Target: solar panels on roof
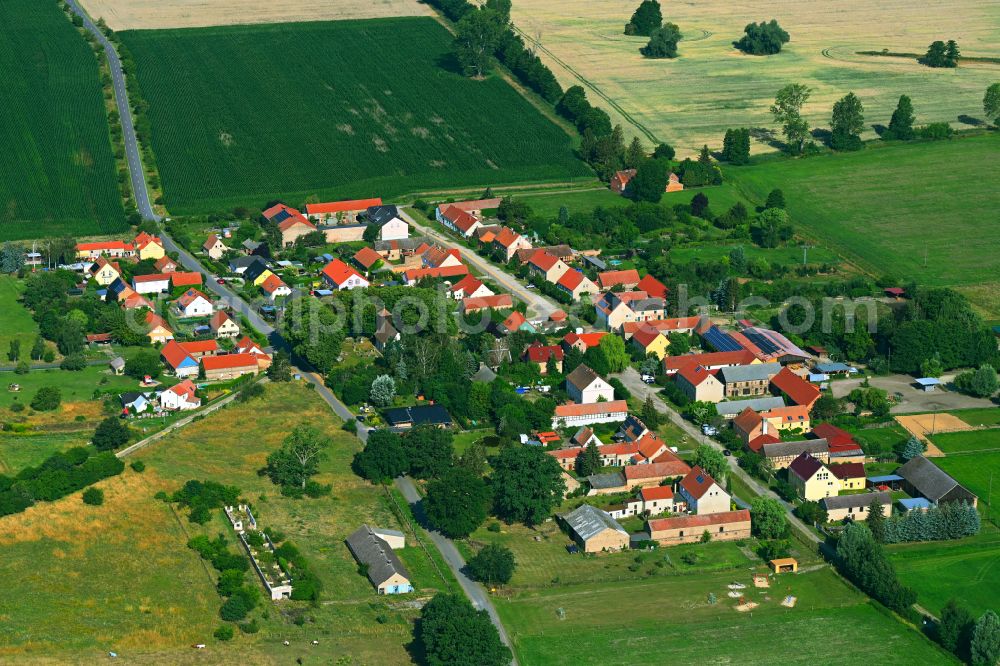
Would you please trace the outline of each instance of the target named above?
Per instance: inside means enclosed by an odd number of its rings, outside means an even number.
[[[291,217],[291,213],[283,209],[276,214],[271,220],[275,223],[279,223]]]
[[[742,332],[748,339],[764,353],[768,355],[772,355],[776,352],[780,351],[781,347],[776,344],[769,338],[757,331],[752,329],[747,329]]]
[[[703,338],[716,350],[722,352],[738,351],[744,348],[738,342],[727,333],[723,331],[716,326],[712,326],[703,334]]]

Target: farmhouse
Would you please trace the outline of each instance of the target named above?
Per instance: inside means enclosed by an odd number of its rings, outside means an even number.
[[[139,260],[152,259],[159,259],[165,256],[166,252],[163,246],[161,239],[146,232],[142,232],[135,237],[133,244]]]
[[[528,239],[508,227],[502,227],[491,243],[494,250],[499,252],[504,258],[504,262],[509,262],[517,250],[530,248],[533,246]]]
[[[810,410],[821,395],[819,388],[810,383],[786,367],[782,369],[771,378],[771,387],[778,395],[782,395],[792,403]],[[774,364],[765,364],[769,366]]]
[[[201,359],[201,363],[204,370],[206,380],[214,381],[231,379],[250,374],[257,374],[260,370],[257,355],[249,353],[238,353],[221,356],[207,356]]]
[[[559,279],[556,283],[557,288],[567,294],[575,301],[580,300],[584,295],[597,293],[599,288],[580,271],[573,269],[566,271]]]
[[[735,366],[748,365],[760,362],[748,350],[739,350],[731,352],[717,352],[667,357],[663,359],[664,374],[673,375],[681,368],[690,364],[698,364],[709,370],[716,370],[729,366]]]
[[[840,481],[821,461],[807,453],[803,452],[792,461],[788,468],[788,480],[800,496],[809,501],[813,501],[828,497],[837,496],[841,488]]]
[[[95,262],[90,266],[90,271],[96,283],[102,286],[108,286],[122,277],[122,272],[120,266],[117,262],[111,262],[102,256],[98,256]]]
[[[719,370],[719,377],[725,387],[725,395],[728,398],[758,396],[766,394],[772,377],[779,373],[781,366],[776,363],[765,363],[742,366],[728,366]]]
[[[306,205],[306,214],[311,221],[324,224],[336,224],[337,222],[354,223],[362,213],[366,213],[370,208],[382,206],[382,198],[368,198],[370,199],[350,200],[335,202],[314,203]]]
[[[181,342],[177,343],[185,352],[195,359],[201,359],[202,357],[215,355],[219,350],[218,343],[213,339],[208,340],[198,340]]]
[[[688,515],[649,520],[647,524],[650,538],[665,546],[687,543],[699,542],[707,531],[712,541],[724,541],[745,539],[751,536],[751,516],[747,509],[702,515]]]
[[[854,520],[867,520],[869,513],[869,507],[873,499],[878,501],[882,508],[884,516],[890,516],[892,499],[890,492],[873,492],[867,493],[828,497],[822,499],[820,503],[827,512],[829,521],[839,521],[847,519]]]
[[[424,252],[421,256],[422,266],[426,268],[440,268],[453,267],[462,265],[461,253],[459,249],[455,248],[449,248],[439,245],[435,245]]]
[[[325,283],[338,290],[361,288],[365,288],[370,285],[369,281],[362,276],[355,270],[339,259],[334,259],[325,266],[322,271],[322,278]]]
[[[568,271],[572,269],[560,259],[542,249],[536,249],[528,260],[527,264],[529,275],[531,275],[551,283],[556,283]]]
[[[77,259],[84,259],[92,261],[96,261],[101,256],[116,258],[132,257],[136,255],[134,245],[125,243],[122,241],[104,241],[100,242],[79,243],[75,246]]]
[[[191,380],[187,379],[171,387],[166,389],[158,394],[160,405],[164,410],[173,411],[183,411],[196,409],[201,406],[201,400],[195,394],[196,388]]]
[[[475,215],[460,208],[454,205],[438,206],[435,213],[436,220],[446,227],[458,233],[467,238],[472,236],[478,228],[482,227],[482,222]]]
[[[281,236],[283,247],[288,247],[294,244],[298,238],[316,230],[316,227],[297,210],[282,203],[278,203],[262,212],[264,218],[278,226]]]
[[[233,320],[225,310],[218,310],[213,315],[210,321],[210,327],[216,338],[234,338],[240,336],[240,327]]]
[[[209,235],[207,239],[202,246],[202,250],[212,259],[218,261],[229,249],[215,233]]]
[[[673,454],[668,452],[652,463],[640,465],[628,465],[623,468],[625,483],[628,489],[650,486],[659,486],[666,480],[685,476],[692,470],[688,465]]]
[[[570,427],[621,421],[625,419],[628,413],[628,407],[625,399],[584,404],[578,404],[570,403],[556,406],[553,417],[552,428]]]
[[[409,573],[393,551],[393,543],[400,548],[398,538],[390,541],[367,525],[364,525],[345,539],[350,552],[366,572],[368,578],[379,594],[405,594],[413,591]]]
[[[138,275],[133,277],[132,282],[132,287],[135,292],[141,294],[153,294],[168,291],[170,287],[170,276],[162,274],[151,274],[147,275]]]
[[[375,205],[367,208],[365,215],[365,220],[369,226],[374,226],[379,229],[378,240],[389,241],[406,239],[409,235],[409,225],[400,216],[396,205]]]
[[[760,451],[771,464],[773,469],[778,470],[787,468],[798,458],[803,455],[811,456],[824,465],[829,464],[829,449],[826,441],[819,439],[788,442],[781,442],[764,444]]]
[[[960,501],[965,501],[975,507],[978,503],[977,497],[934,464],[923,456],[916,456],[899,468],[896,473],[903,478],[903,487],[910,495],[923,497],[932,502],[939,504]]]
[[[611,401],[615,400],[614,388],[599,376],[587,365],[581,364],[566,377],[566,388],[570,398],[575,402],[583,404],[595,403],[600,400]]]
[[[724,387],[714,372],[710,371],[701,365],[688,364],[683,366],[674,376],[674,380],[678,388],[692,401],[701,401],[717,403],[724,399]]]
[[[448,293],[451,298],[457,299],[476,298],[486,296],[491,296],[494,292],[484,285],[482,281],[469,273],[448,288]]]
[[[636,286],[635,290],[646,292],[651,298],[655,298],[663,300],[667,298],[668,289],[663,283],[651,275],[648,274],[641,278]],[[681,318],[684,319],[691,319],[689,318]]]
[[[469,200],[454,202],[449,205],[478,217],[482,217],[484,211],[496,209],[501,205],[503,199],[497,198],[485,198],[487,199]]]
[[[213,312],[213,305],[204,294],[193,288],[188,290],[179,298],[174,302],[174,306],[180,316],[186,318],[210,316]]]
[[[160,351],[160,357],[168,368],[176,377],[192,377],[197,376],[199,369],[198,362],[175,341],[171,338]]]
[[[678,495],[687,503],[688,511],[697,515],[725,512],[730,510],[731,497],[717,482],[700,467],[696,466],[681,480],[678,486]]]
[[[602,291],[609,291],[616,287],[621,287],[623,291],[629,291],[635,289],[640,281],[640,277],[637,270],[633,269],[619,270],[607,271],[599,273],[597,279],[597,283]]]
[[[511,294],[498,294],[486,296],[469,298],[462,299],[461,309],[464,314],[468,314],[485,310],[503,310],[513,308],[513,302]]]
[[[585,504],[571,512],[560,516],[574,540],[584,552],[589,553],[610,552],[623,550],[629,545],[629,536],[627,531],[614,519],[606,512],[589,505]]]

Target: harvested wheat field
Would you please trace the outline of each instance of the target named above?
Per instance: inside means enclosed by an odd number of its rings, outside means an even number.
[[[629,132],[648,144],[661,139],[675,145],[683,157],[705,145],[718,148],[727,127],[774,128],[768,109],[777,90],[787,83],[804,83],[814,90],[804,113],[814,127],[828,127],[833,102],[852,90],[863,100],[867,124],[887,123],[901,93],[912,97],[918,122],[947,121],[958,127],[981,116],[985,88],[1000,77],[1000,64],[964,64],[956,69],[930,69],[910,59],[861,56],[856,51],[924,52],[931,41],[955,39],[965,56],[1000,56],[1000,4],[986,0],[930,0],[926,2],[851,0],[845,3],[775,0],[726,2],[716,0],[694,3],[662,3],[664,20],[678,24],[684,36],[675,60],[648,60],[637,51],[648,39],[623,35],[623,29],[639,0],[602,0],[584,3],[577,0],[514,0],[513,17],[529,44],[540,36],[543,58],[564,86],[583,84],[592,101],[601,105]],[[790,34],[791,40],[778,55],[763,57],[743,55],[731,46],[748,22],[774,19]],[[770,150],[767,145],[754,141],[754,151]]]
[[[430,15],[430,7],[413,0],[152,0],[82,0],[82,4],[93,17],[103,17],[110,27],[115,30],[199,27],[225,25],[375,18]]]

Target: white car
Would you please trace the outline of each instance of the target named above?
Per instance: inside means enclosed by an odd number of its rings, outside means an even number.
[[[655,382],[655,378],[653,375],[649,374],[643,374],[641,378],[644,383],[648,384],[652,384]]]
[[[714,436],[718,434],[718,429],[711,425],[706,423],[702,425],[702,431],[704,435],[709,436]]]

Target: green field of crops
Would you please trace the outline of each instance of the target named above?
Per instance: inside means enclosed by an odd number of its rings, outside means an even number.
[[[262,205],[274,197],[299,205],[308,197],[396,196],[408,192],[544,180],[568,180],[589,175],[589,169],[572,154],[572,137],[543,115],[500,77],[474,81],[453,71],[450,33],[429,17],[256,26],[124,32],[120,35],[134,56],[144,97],[149,102],[153,144],[169,210],[177,214]]]
[[[994,134],[930,143],[871,145],[857,153],[826,154],[806,159],[769,161],[756,166],[727,169],[726,174],[754,201],[761,203],[772,188],[782,188],[796,229],[841,252],[875,275],[890,274],[931,286],[973,286],[996,282],[1000,269],[1000,226],[996,223],[1000,192],[994,185],[1000,175],[1000,135]]]
[[[125,218],[117,182],[96,57],[53,0],[6,0],[0,4],[0,73],[4,94],[0,109],[0,214],[0,240],[35,238],[66,233],[84,236],[123,230]]]

